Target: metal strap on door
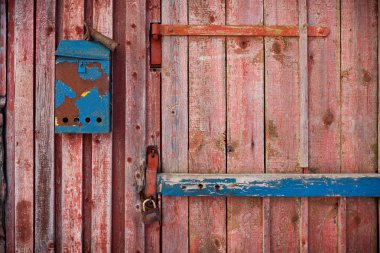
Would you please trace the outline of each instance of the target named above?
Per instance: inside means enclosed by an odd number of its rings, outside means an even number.
[[[300,67],[300,101],[300,118],[302,130],[300,134],[300,166],[306,174],[203,174],[157,173],[159,164],[157,148],[153,148],[156,153],[152,153],[152,147],[148,147],[145,192],[149,191],[149,197],[154,204],[158,195],[169,196],[227,196],[250,197],[321,197],[325,196],[338,197],[380,197],[380,174],[308,174],[308,137],[307,130],[308,114],[307,110],[308,106],[307,53],[307,37],[325,37],[329,35],[329,28],[320,26],[307,26],[306,17],[300,17],[299,26],[240,26],[218,25],[183,25],[151,24],[150,38],[151,60],[151,68],[161,68],[161,36],[267,36],[300,37],[300,64],[307,68]],[[152,205],[154,209],[158,209],[159,205]],[[159,214],[157,210],[149,212]],[[156,168],[153,174],[152,167]]]

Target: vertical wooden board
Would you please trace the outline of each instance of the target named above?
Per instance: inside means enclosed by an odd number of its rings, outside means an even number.
[[[91,252],[111,252],[111,209],[112,187],[112,133],[107,134],[94,134],[92,137],[92,183],[91,181],[92,188],[91,192],[92,196],[90,202],[92,206],[91,219]],[[93,10],[93,28],[107,36],[112,38],[113,23],[112,14],[113,16],[112,4],[112,0],[105,0],[101,1],[94,1],[92,6]]]
[[[14,168],[15,164],[15,159],[14,161],[15,154],[14,129],[15,125],[14,118],[14,84],[15,86],[14,77],[14,46],[7,49],[7,67],[6,65],[7,73],[7,103],[5,111],[6,119],[6,126],[5,130],[6,142],[6,168]],[[6,210],[5,214],[6,238],[6,252],[15,252],[15,232],[14,228],[15,224],[15,171],[7,169],[6,177],[7,187]],[[14,13],[15,1],[9,1],[7,5],[7,41],[8,45],[14,45]]]
[[[226,173],[226,168],[226,110],[225,57],[225,37],[202,37],[189,37],[189,171],[193,173]],[[189,201],[189,228],[190,252],[226,252],[226,198],[192,197]],[[198,0],[189,0],[189,24],[225,24],[225,2],[213,0],[208,1]]]
[[[144,227],[141,218],[141,203],[139,194],[135,190],[134,186],[135,180],[135,172],[143,166],[146,155],[146,94],[146,35],[145,31],[146,23],[146,1],[131,0],[126,3],[126,84],[126,108],[125,145],[126,164],[125,175],[125,250],[133,252],[145,252],[144,241]]]
[[[15,250],[21,252],[33,252],[34,245],[33,236],[34,231],[33,227],[34,189],[34,147],[33,115],[34,99],[33,95],[34,83],[33,63],[34,57],[34,5],[33,1],[15,1],[15,19],[14,34],[15,38],[14,45],[14,78],[15,84],[14,113],[15,124],[14,128],[15,154],[15,167],[14,165],[15,180]]]
[[[6,85],[7,71],[6,66],[7,58],[6,54],[7,50],[7,44],[6,40],[7,34],[7,12],[6,5],[7,1],[5,0],[1,0],[0,3],[0,96],[5,96],[6,92]]]
[[[0,0],[0,95],[2,111],[1,110],[0,121],[1,125],[0,126],[1,133],[0,134],[1,139],[0,140],[0,209],[5,211],[6,207],[6,189],[5,158],[4,131],[5,115],[4,110],[6,99],[5,97],[6,93],[6,85],[7,71],[6,67],[7,59],[6,53],[7,49],[7,43],[6,39],[7,33],[7,16],[6,1]],[[5,212],[1,211],[0,216],[1,220],[0,225],[0,251],[5,252],[6,241],[5,240]]]
[[[112,243],[111,241],[112,252],[125,252],[125,173],[125,135],[126,113],[125,103],[126,99],[126,71],[125,67],[126,59],[126,48],[127,46],[125,33],[126,25],[126,5],[125,1],[113,1],[113,22],[114,26],[113,33],[113,37],[119,44],[112,58],[112,92],[112,106],[113,104],[112,112]]]
[[[265,104],[266,150],[266,173],[301,173],[298,160],[300,123],[299,122],[299,91],[298,38],[287,38],[278,37],[274,38],[265,38]],[[300,201],[294,198],[288,199],[275,198],[270,200],[270,211],[271,223],[270,227],[271,251],[295,252],[300,250],[299,235],[300,212],[299,207]],[[298,6],[296,0],[287,1],[283,0],[265,0],[264,5],[264,25],[298,25]]]
[[[63,252],[81,252],[82,244],[82,144],[82,135],[72,134],[62,135],[62,192],[61,196],[62,220],[62,249],[59,249]]]
[[[36,38],[35,86],[35,107],[38,111],[35,116],[35,235],[34,239],[36,252],[46,252],[54,250],[54,121],[54,91],[55,43],[55,15],[56,7],[54,1],[39,0],[36,4],[36,34],[40,34]]]
[[[157,145],[160,153],[161,153],[161,102],[161,75],[160,71],[150,69],[150,47],[147,47],[147,60],[146,69],[147,73],[146,104],[146,145]],[[161,248],[161,226],[158,222],[145,226],[145,248],[146,252],[155,252],[159,253]],[[160,14],[161,14],[161,0],[148,0],[147,3],[146,41],[148,46],[150,41],[149,35],[150,33],[150,23],[155,22],[160,22],[161,20]]]
[[[264,173],[264,52],[263,37],[227,37],[227,173]],[[245,198],[229,197],[227,201],[227,243],[229,252],[261,252],[263,247],[263,223],[262,202],[261,198]],[[263,25],[263,1],[228,0],[226,4],[226,17],[227,25]]]
[[[61,220],[62,227],[61,229],[62,233],[61,246],[62,248],[57,251],[68,252],[82,252],[82,181],[83,177],[82,170],[82,135],[76,134],[63,134],[61,143],[62,161],[61,167],[62,183],[61,206],[62,214]],[[62,9],[63,13],[61,18],[62,26],[63,39],[81,39],[83,32],[84,8],[84,0],[64,0],[62,4]]]
[[[341,53],[342,121],[342,173],[372,173],[377,171],[377,91],[377,79],[378,75],[377,68],[377,1],[371,0],[364,1],[352,0],[342,1]],[[377,204],[375,199],[371,198],[353,199],[347,199],[347,252],[377,252]]]
[[[188,41],[187,37],[163,37],[162,47],[162,167],[164,172],[180,172],[184,173],[188,172]],[[162,238],[162,248],[163,252],[188,252],[188,198],[162,197]],[[188,20],[188,16],[187,1],[162,0],[162,22],[166,24],[187,24]]]
[[[309,88],[308,75],[308,36],[307,32],[308,18],[307,0],[298,0],[298,6],[299,20],[298,24],[299,30],[299,81],[300,85],[299,102],[299,131],[300,129],[299,138],[299,166],[303,169],[303,173],[309,173],[309,137],[308,130],[309,116],[308,112],[309,102],[309,96],[308,92]],[[302,253],[308,253],[309,233],[308,227],[309,215],[309,202],[308,198],[301,198],[300,209],[300,251]]]
[[[340,169],[340,87],[340,10],[339,1],[322,0],[314,1],[308,0],[308,19],[309,25],[319,25],[329,27],[330,33],[326,38],[317,38],[309,37],[308,48],[309,82],[309,138],[310,144],[309,151],[309,162],[310,172],[317,173],[339,173]],[[309,201],[309,234],[309,250],[312,252],[336,252],[338,240],[338,200],[334,198],[311,198]]]

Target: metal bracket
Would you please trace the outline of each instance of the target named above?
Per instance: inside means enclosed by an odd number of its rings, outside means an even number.
[[[244,26],[222,25],[176,25],[152,23],[150,32],[151,67],[154,68],[160,67],[162,62],[161,41],[161,36],[255,36],[266,37],[268,36],[273,37],[277,36],[286,37],[299,37],[299,26]],[[308,36],[315,37],[326,37],[330,32],[330,28],[319,26],[307,26]]]
[[[145,181],[144,198],[152,198],[156,199],[157,191],[156,192],[157,180],[157,175],[159,168],[159,157],[158,150],[157,146],[148,146],[147,149],[147,158],[145,174]]]

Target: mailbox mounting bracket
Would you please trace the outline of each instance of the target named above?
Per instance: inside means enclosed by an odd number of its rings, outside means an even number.
[[[162,56],[161,48],[162,50],[161,40],[162,36],[247,36],[274,37],[278,36],[283,37],[299,37],[299,27],[295,25],[293,26],[253,26],[255,25],[247,26],[223,25],[175,25],[167,24],[151,23],[150,32],[150,48],[151,52],[150,63],[152,68],[161,68]],[[319,26],[308,26],[307,30],[310,37],[326,37],[330,32],[330,28]]]

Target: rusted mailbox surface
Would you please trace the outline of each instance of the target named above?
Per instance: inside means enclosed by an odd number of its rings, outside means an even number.
[[[66,40],[61,41],[56,52],[56,69],[55,92],[55,133],[106,133],[111,131],[110,119],[111,109],[110,56],[110,50],[105,47],[100,43],[91,41],[71,41]]]

